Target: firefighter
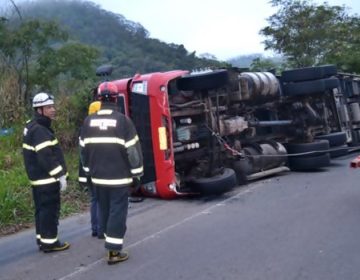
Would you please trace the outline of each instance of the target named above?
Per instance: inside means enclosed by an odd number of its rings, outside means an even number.
[[[35,95],[32,102],[32,106],[34,109],[34,118],[26,123],[23,134],[23,155],[26,172],[31,184],[35,210],[36,240],[40,250],[46,253],[65,250],[69,248],[70,244],[66,242],[61,242],[58,238],[58,225],[60,209],[60,190],[65,191],[67,187],[66,177],[67,171],[64,158],[63,153],[51,127],[52,120],[54,120],[56,113],[53,96],[43,92]]]
[[[79,179],[79,184],[85,188],[87,188],[90,193],[90,211],[91,231],[91,235],[100,239],[104,239],[103,229],[101,229],[99,205],[97,197],[95,188],[91,182],[91,178],[87,177],[83,167],[82,161],[80,159],[79,166],[79,174],[78,181]],[[89,105],[88,114],[89,115],[93,114],[100,110],[101,106],[101,101],[94,101]]]
[[[97,113],[90,115],[86,118],[82,127],[80,142],[81,151],[84,169],[89,175],[93,184],[96,188],[99,202],[102,227],[104,231],[105,241],[105,247],[108,251],[107,260],[108,264],[114,264],[128,259],[128,252],[123,250],[123,242],[126,229],[126,224],[128,205],[129,190],[133,182],[133,178],[137,178],[143,174],[143,162],[140,144],[135,127],[131,120],[117,110],[117,99],[118,93],[116,85],[111,82],[104,82],[98,86],[98,98],[102,102],[101,108]]]

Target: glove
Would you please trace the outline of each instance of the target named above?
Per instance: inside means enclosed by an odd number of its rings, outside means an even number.
[[[136,193],[140,190],[141,186],[141,180],[140,176],[136,176],[138,177],[133,177],[132,192],[132,193]]]
[[[62,192],[66,190],[67,188],[67,186],[66,175],[64,175],[59,178],[60,186],[60,191],[62,191]]]
[[[133,183],[130,198],[129,196],[128,201],[132,203],[137,202],[141,202],[145,199],[143,197],[139,197],[135,195],[140,195],[141,181],[141,180],[140,176],[136,176],[138,177],[133,177]]]

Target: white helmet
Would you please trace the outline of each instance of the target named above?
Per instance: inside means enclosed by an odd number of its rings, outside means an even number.
[[[32,101],[32,107],[35,108],[41,107],[49,105],[54,105],[54,97],[51,95],[47,93],[42,92],[35,95]]]

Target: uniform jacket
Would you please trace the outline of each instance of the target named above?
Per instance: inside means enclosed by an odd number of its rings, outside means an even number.
[[[83,168],[91,178],[92,184],[115,187],[128,186],[133,183],[133,177],[137,177],[143,175],[143,161],[140,142],[135,128],[131,120],[123,114],[117,111],[116,106],[112,104],[103,103],[101,109],[96,113],[88,116],[85,120],[81,130],[80,141],[81,153]]]
[[[84,171],[82,161],[80,156],[79,164],[78,179],[80,185],[84,187],[86,187],[89,182],[88,183],[88,178],[86,172]],[[99,111],[101,107],[101,102],[99,101],[93,101],[89,106],[88,110],[88,114],[90,115],[95,113]],[[81,133],[81,128],[80,131],[79,136]],[[80,139],[80,136],[79,137]]]
[[[58,181],[58,178],[63,175],[67,174],[67,171],[63,153],[51,127],[51,120],[47,117],[41,115],[36,112],[33,120],[27,122],[23,134],[23,154],[26,172],[32,186],[36,186],[50,184]]]

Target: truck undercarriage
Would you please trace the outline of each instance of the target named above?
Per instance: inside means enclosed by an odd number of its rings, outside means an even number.
[[[143,149],[145,162],[145,173],[142,179],[143,194],[168,198],[172,198],[180,195],[221,193],[229,190],[236,185],[286,170],[306,170],[322,168],[329,165],[331,157],[345,154],[350,146],[356,146],[359,141],[360,120],[359,95],[359,76],[338,73],[334,65],[326,65],[285,71],[279,77],[269,72],[243,72],[236,68],[200,71],[201,72],[175,71],[137,75],[132,79],[127,79],[125,87],[123,80],[115,80],[119,85],[119,91],[126,95],[129,116],[134,120]]]

